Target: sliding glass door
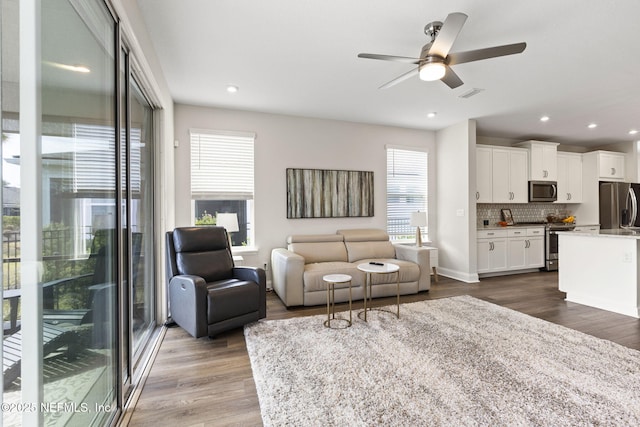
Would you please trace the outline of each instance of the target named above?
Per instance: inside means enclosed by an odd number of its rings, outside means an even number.
[[[154,159],[154,109],[137,81],[113,13],[102,0],[0,0],[2,21],[0,29],[1,45],[2,206],[3,386],[2,426],[71,425],[107,425],[120,415],[128,394],[139,375],[140,362],[155,326],[155,290],[153,169]],[[40,21],[30,18],[29,9],[37,16],[40,7]]]

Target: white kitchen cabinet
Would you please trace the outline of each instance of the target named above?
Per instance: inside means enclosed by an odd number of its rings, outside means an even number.
[[[591,158],[595,158],[596,169],[599,180],[614,181],[624,181],[625,177],[625,154],[623,153],[604,151],[600,150],[586,153],[582,154]]]
[[[582,187],[583,183],[582,174],[582,155],[578,153],[571,153],[557,152],[558,175],[557,184],[557,203],[582,203],[583,199],[583,192]]]
[[[507,265],[507,270],[516,270],[534,268],[538,268],[544,266],[544,230],[541,226],[536,228],[516,228],[508,230],[507,249],[508,260]]]
[[[477,247],[477,253],[478,257],[477,264],[478,273],[487,273],[507,270],[507,230],[478,230]]]
[[[625,180],[625,157],[623,153],[603,152],[599,152],[599,177],[605,179]]]
[[[476,146],[476,201],[479,203],[491,203],[493,200],[492,176],[493,164],[492,159],[493,151],[490,147],[480,146]]]
[[[596,234],[598,233],[600,229],[600,225],[599,224],[595,224],[593,225],[577,225],[574,230],[575,231],[580,232],[584,232]]]
[[[557,149],[558,143],[542,141],[526,141],[515,145],[529,149],[529,180],[538,181],[557,181]]]
[[[528,151],[520,148],[501,148],[494,147],[492,158],[493,165],[492,176],[493,203],[527,203],[528,199],[527,171],[528,169]]]
[[[506,272],[539,268],[544,266],[544,227],[514,227],[502,229],[479,230],[477,239],[478,249],[478,261],[477,266],[479,274],[487,273]]]

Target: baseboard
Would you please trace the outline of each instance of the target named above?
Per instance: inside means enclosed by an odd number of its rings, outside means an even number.
[[[438,275],[446,277],[467,283],[475,283],[479,282],[479,278],[477,273],[467,273],[449,269],[439,266],[437,268]]]

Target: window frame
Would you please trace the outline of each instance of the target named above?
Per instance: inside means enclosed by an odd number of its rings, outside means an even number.
[[[386,145],[386,152],[386,229],[391,241],[398,243],[415,243],[416,229],[409,225],[411,212],[422,211],[427,212],[427,226],[420,227],[423,241],[428,241],[429,173],[429,150],[425,148],[395,145]],[[413,190],[409,192],[401,192],[400,187],[416,187],[415,178],[403,181],[397,178],[395,183],[391,177],[391,173],[398,164],[401,173],[403,168],[409,168],[409,170],[416,170],[415,161],[409,163],[413,166],[402,164],[408,160],[391,156],[399,154],[405,153],[409,159],[415,160],[417,156],[424,156],[423,166],[420,172],[424,178],[418,193]],[[393,200],[398,198],[403,194],[413,198],[417,197],[422,200],[404,203]],[[403,220],[402,224],[391,225],[391,221],[398,221]],[[405,203],[408,209],[404,210],[399,208]],[[404,216],[398,219],[399,214]]]
[[[194,128],[189,130],[190,150],[190,189],[191,211],[191,223],[195,224],[197,211],[196,210],[196,201],[246,201],[246,230],[247,244],[240,246],[236,245],[231,248],[235,251],[239,249],[249,250],[255,247],[254,213],[255,209],[255,148],[256,134],[252,132]],[[207,163],[207,169],[213,169],[208,176],[204,172],[199,178],[201,182],[203,178],[211,182],[222,182],[226,173],[236,177],[228,192],[214,187],[207,189],[202,182],[194,183],[194,166],[197,162],[201,165]],[[234,159],[215,163],[219,156],[208,153],[203,155],[202,145],[207,143],[214,144],[208,150],[216,149],[215,144],[224,145],[217,147],[222,149],[225,154],[229,155]],[[235,140],[240,143],[236,150],[230,148]],[[237,170],[239,162],[241,169]],[[215,211],[209,213],[215,215]],[[195,151],[198,151],[197,158]]]

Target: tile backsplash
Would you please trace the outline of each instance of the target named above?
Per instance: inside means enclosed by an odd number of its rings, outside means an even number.
[[[477,204],[477,223],[478,227],[483,227],[483,220],[488,220],[490,226],[495,226],[498,222],[503,220],[501,216],[501,209],[510,209],[515,223],[522,222],[532,222],[545,221],[548,214],[552,213],[557,216],[568,216],[572,214],[572,210],[566,204],[546,203],[529,203],[525,204]]]

